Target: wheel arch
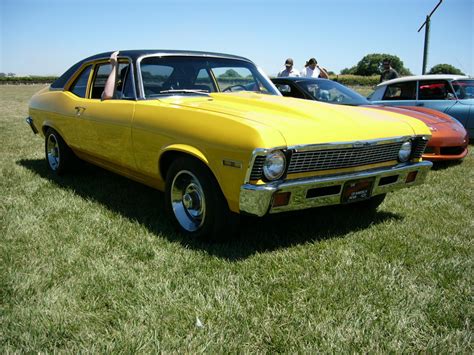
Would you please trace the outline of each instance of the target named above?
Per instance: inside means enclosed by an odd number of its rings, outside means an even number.
[[[160,155],[158,162],[158,167],[159,173],[163,181],[165,181],[167,172],[173,161],[178,158],[184,156],[189,156],[197,159],[207,166],[217,180],[218,180],[215,172],[210,165],[208,160],[203,152],[196,148],[192,146],[184,144],[173,144],[163,149]]]

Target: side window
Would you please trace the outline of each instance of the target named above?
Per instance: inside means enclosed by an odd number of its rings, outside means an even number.
[[[403,82],[401,83],[396,83],[388,86],[383,98],[383,100],[416,100],[416,82]]]
[[[87,85],[89,77],[90,72],[92,67],[90,64],[88,67],[86,67],[71,86],[69,90],[71,92],[80,97],[85,98],[86,94]]]
[[[127,63],[119,63],[117,76],[116,81],[116,85],[115,94],[116,98],[133,98],[133,86],[131,80],[128,79],[131,73],[129,69],[130,65]],[[111,66],[108,62],[97,66],[96,68],[94,77],[92,85],[91,96],[92,99],[101,99],[103,92],[105,88],[105,84],[111,72]]]
[[[448,82],[443,80],[436,81],[419,81],[419,100],[442,100],[453,99],[454,95]]]

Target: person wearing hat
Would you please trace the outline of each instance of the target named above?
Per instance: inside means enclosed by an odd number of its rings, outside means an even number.
[[[300,75],[301,74],[297,70],[293,68],[293,60],[292,58],[288,58],[285,62],[285,69],[279,72],[277,76],[280,77],[299,77]]]
[[[306,63],[304,68],[301,74],[302,77],[324,78],[328,79],[329,77],[327,71],[323,68],[319,66],[317,60],[314,58],[310,58]]]

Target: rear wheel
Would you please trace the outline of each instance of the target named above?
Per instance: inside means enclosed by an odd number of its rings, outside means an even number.
[[[74,154],[65,142],[58,132],[51,128],[49,128],[45,134],[45,155],[48,166],[51,171],[58,175],[63,174],[70,166],[74,158]]]
[[[165,194],[165,207],[167,212],[176,228],[182,233],[192,237],[200,239],[223,240],[231,233],[230,225],[237,217],[232,214],[215,178],[206,166],[196,159],[189,157],[182,157],[174,161],[167,172]]]

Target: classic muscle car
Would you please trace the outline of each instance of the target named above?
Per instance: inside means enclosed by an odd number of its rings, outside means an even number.
[[[381,203],[388,192],[422,183],[433,163],[420,160],[431,133],[424,123],[403,115],[364,108],[340,106],[282,97],[266,75],[248,59],[224,54],[161,50],[120,51],[116,87],[117,99],[100,100],[110,69],[108,52],[84,59],[73,66],[51,85],[34,95],[30,103],[28,122],[33,130],[44,136],[46,160],[52,173],[63,174],[74,162],[74,156],[164,191],[165,208],[178,230],[197,239],[206,236],[221,238],[227,235],[229,222],[238,212],[257,216],[319,206],[352,203],[356,206],[374,209]]]
[[[465,129],[456,119],[442,112],[424,107],[406,106],[384,106],[372,103],[356,92],[332,80],[310,78],[288,77],[282,78],[273,78],[272,81],[284,96],[326,102],[335,104],[355,106],[362,106],[404,114],[423,121],[431,130],[432,136],[422,157],[423,159],[435,161],[457,160],[462,159],[467,155],[468,151],[469,138]]]
[[[394,106],[419,106],[434,109],[448,114],[456,119],[464,126],[468,133],[470,139],[474,139],[474,79],[465,76],[441,74],[439,75],[428,75],[404,77],[383,82],[377,86],[374,92],[368,97],[373,103]]]

